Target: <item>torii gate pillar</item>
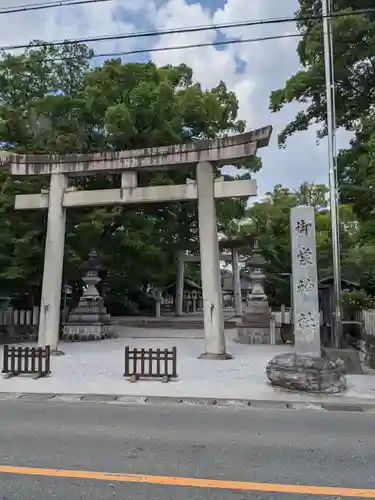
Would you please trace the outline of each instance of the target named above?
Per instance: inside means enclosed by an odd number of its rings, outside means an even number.
[[[214,176],[213,167],[210,162],[198,162],[196,176],[197,181],[199,236],[200,244],[201,268],[203,299],[203,305],[205,340],[205,352],[199,357],[213,359],[231,359],[230,355],[226,353],[222,301],[219,252],[218,241],[216,211],[216,203],[214,195]]]
[[[58,173],[53,173],[50,178],[50,187],[48,201],[48,210],[47,229],[45,245],[44,265],[40,311],[38,337],[38,343],[43,346],[49,344],[53,353],[61,353],[57,349],[59,338],[60,314],[61,295],[64,253],[66,215],[66,210],[63,205],[63,199],[68,183],[68,179],[66,175]]]

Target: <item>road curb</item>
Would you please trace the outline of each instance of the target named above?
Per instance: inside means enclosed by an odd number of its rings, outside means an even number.
[[[220,398],[207,398],[155,396],[134,396],[99,394],[78,394],[68,393],[64,394],[52,393],[18,393],[0,392],[0,401],[15,401],[20,400],[25,401],[40,402],[101,403],[118,405],[137,404],[176,404],[199,405],[218,407],[236,407],[258,409],[310,410],[331,411],[360,412],[375,413],[375,402],[364,402],[360,401],[346,402],[342,401],[334,402],[301,401],[275,400]]]

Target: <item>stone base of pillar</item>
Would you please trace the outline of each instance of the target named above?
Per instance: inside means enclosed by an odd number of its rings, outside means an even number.
[[[60,350],[56,349],[57,350],[52,350],[50,354],[52,355],[50,356],[64,356],[65,354],[66,353]]]
[[[267,345],[271,343],[270,339],[269,326],[266,325],[262,326],[259,325],[255,326],[243,326],[237,325],[237,336],[235,340],[240,344],[259,345]]]
[[[270,316],[268,302],[263,300],[255,300],[250,302],[247,312],[242,317],[241,322],[238,323],[236,327],[237,333],[235,341],[241,344],[271,344],[270,325],[271,318]]]
[[[110,330],[110,325],[101,323],[85,325],[79,324],[75,325],[71,323],[64,326],[63,337],[63,341],[84,341],[99,340],[109,338],[112,336]]]
[[[233,359],[233,356],[231,354],[227,353],[220,354],[202,353],[198,358],[198,359],[215,360],[228,360]]]
[[[85,341],[100,340],[113,337],[110,321],[110,316],[107,312],[103,299],[99,296],[94,296],[86,297],[83,295],[80,299],[78,306],[70,313],[67,321],[64,325],[62,339],[65,341]],[[88,294],[88,288],[84,291]]]

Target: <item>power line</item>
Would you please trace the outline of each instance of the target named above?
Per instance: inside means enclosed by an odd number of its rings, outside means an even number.
[[[194,48],[202,48],[212,46],[222,46],[235,44],[259,42],[281,39],[293,38],[298,37],[303,37],[304,35],[297,33],[291,33],[293,34],[278,35],[272,36],[241,39],[235,39],[224,41],[211,42],[194,44],[176,46],[164,47],[156,47],[144,49],[139,49],[123,52],[118,52],[94,54],[91,58],[112,57],[118,57],[139,54],[153,52],[159,52],[180,50]],[[67,58],[61,58],[61,60],[65,60]],[[59,60],[58,58],[54,60]]]
[[[104,53],[93,54],[89,59],[109,57],[107,58],[118,57],[140,54],[158,52],[163,52],[188,49],[195,48],[199,48],[221,46],[236,44],[260,42],[276,40],[280,39],[301,38],[305,36],[312,36],[312,34],[296,33],[292,33],[290,34],[278,35],[263,37],[240,39],[236,39],[213,42],[202,43],[176,46],[156,47],[141,49],[137,49],[129,51],[108,52]],[[67,57],[58,57],[46,59],[47,62],[60,61],[65,61],[74,60],[74,57],[65,56]],[[342,43],[353,43],[355,40],[347,39],[335,40]],[[314,33],[314,35],[324,36],[322,32],[318,33]]]
[[[109,58],[114,57],[128,56],[132,55],[159,52],[163,52],[196,48],[212,47],[246,43],[262,42],[281,39],[302,38],[307,34],[298,33],[292,33],[290,34],[278,35],[263,37],[240,39],[236,39],[212,42],[184,45],[164,47],[154,47],[143,49],[137,49],[129,51],[113,52],[94,54],[89,59],[107,57]],[[59,57],[48,59],[48,61],[61,61],[72,60],[75,58],[67,56],[68,57]],[[341,39],[336,42],[349,43],[353,43],[353,40],[347,39]],[[320,32],[313,35],[323,36],[323,32]],[[310,36],[313,34],[308,34],[306,36]]]
[[[41,10],[60,7],[69,6],[88,4],[95,3],[108,2],[113,0],[59,0],[57,1],[47,2],[25,5],[20,5],[13,8],[0,8],[0,15],[7,14],[17,13]]]
[[[225,23],[214,25],[209,25],[161,30],[120,34],[116,35],[107,35],[91,37],[85,37],[32,44],[33,47],[41,47],[46,45],[53,46],[60,46],[83,43],[111,41],[128,39],[141,38],[191,33],[236,28],[280,24],[294,22],[300,22],[313,20],[322,21],[324,16],[305,16],[301,17],[295,17],[273,18],[255,20],[231,23]],[[370,8],[351,12],[339,12],[330,14],[330,18],[337,18],[363,15],[371,13],[375,13],[375,8]],[[0,47],[0,51],[6,51],[30,48],[30,44],[10,45]],[[81,2],[106,1],[111,0],[78,0]],[[77,0],[73,3],[78,3]]]

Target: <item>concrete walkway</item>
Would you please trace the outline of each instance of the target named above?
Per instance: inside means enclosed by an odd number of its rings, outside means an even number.
[[[234,356],[233,360],[222,361],[200,360],[196,358],[204,351],[204,341],[196,338],[178,338],[178,331],[175,338],[122,338],[86,343],[63,343],[59,346],[67,355],[52,358],[51,375],[44,379],[36,380],[23,376],[6,379],[0,378],[0,393],[38,393],[61,394],[135,396],[151,397],[153,396],[186,399],[215,399],[280,402],[315,402],[319,403],[332,402],[372,402],[375,407],[375,377],[371,372],[364,375],[351,375],[347,376],[348,388],[345,394],[324,396],[291,392],[274,388],[268,382],[265,372],[266,363],[276,354],[290,350],[289,346],[244,346],[233,342],[234,331],[227,331],[228,351]],[[163,348],[177,346],[179,379],[164,384],[159,381],[142,380],[132,383],[122,377],[124,369],[124,345],[140,348]],[[141,335],[143,329],[136,329],[136,334]],[[129,336],[135,330],[130,327]],[[145,329],[150,334],[152,329]]]
[[[188,313],[178,318],[175,314],[164,314],[160,317],[144,316],[136,316],[114,317],[111,318],[113,326],[117,329],[123,327],[133,327],[145,329],[153,328],[153,334],[159,336],[167,330],[173,330],[175,336],[178,331],[184,334],[184,330],[195,330],[195,334],[199,333],[203,339],[204,333],[204,323],[203,314],[201,311],[194,313]],[[240,318],[235,316],[235,312],[233,308],[224,308],[223,312],[225,328],[230,329],[235,328],[236,325]],[[173,332],[168,334],[169,336],[173,335]]]

